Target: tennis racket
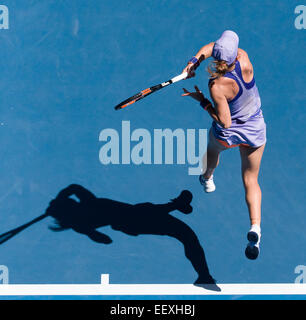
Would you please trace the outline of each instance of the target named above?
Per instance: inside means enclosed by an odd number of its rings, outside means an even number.
[[[115,110],[119,110],[124,108],[149,95],[171,84],[179,81],[185,79],[188,75],[187,71],[167,81],[157,85],[148,88],[144,90],[143,90],[127,99],[115,106]]]

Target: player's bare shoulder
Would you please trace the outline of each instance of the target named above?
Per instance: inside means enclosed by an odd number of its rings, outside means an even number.
[[[210,94],[214,101],[218,96],[220,96],[221,95],[227,97],[228,97],[232,96],[232,92],[234,85],[235,87],[235,82],[233,79],[225,77],[222,77],[214,79],[210,82],[209,88]]]
[[[239,48],[238,51],[237,59],[240,63],[242,71],[244,77],[248,78],[253,75],[253,66],[247,53],[245,50]]]
[[[252,65],[248,54],[245,50],[239,48],[238,51],[237,59],[240,63],[241,64],[248,65]]]
[[[240,48],[238,48],[238,60],[239,58],[239,57],[248,58],[248,55],[246,51]]]
[[[233,80],[233,79],[225,77],[221,77],[213,79],[212,79],[209,84],[209,87],[210,91],[220,90],[220,89],[222,90],[224,86],[229,86],[227,85],[231,83],[236,81]]]

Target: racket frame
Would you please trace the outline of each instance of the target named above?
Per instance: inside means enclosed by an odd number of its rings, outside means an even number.
[[[119,110],[124,108],[132,104],[157,91],[173,83],[177,82],[186,78],[188,74],[189,73],[185,72],[167,81],[157,85],[148,88],[143,90],[127,99],[123,101],[115,107],[115,110]]]

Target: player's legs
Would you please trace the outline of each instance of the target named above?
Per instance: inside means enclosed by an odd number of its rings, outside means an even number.
[[[203,174],[204,179],[208,179],[213,175],[214,171],[218,165],[219,163],[220,153],[219,149],[211,146],[207,148],[207,167],[204,173]]]
[[[251,227],[250,231],[248,233],[247,237],[249,241],[245,253],[248,259],[256,259],[259,254],[259,246],[261,234],[261,230],[260,226],[261,222],[261,191],[260,187],[258,183],[258,177],[262,156],[264,151],[265,145],[258,148],[255,148],[240,146],[242,177],[245,190],[245,197],[248,208]]]
[[[220,154],[223,151],[228,149],[221,144],[220,144],[214,136],[212,130],[213,129],[210,129],[209,136],[209,140],[207,148],[207,151],[203,158],[203,173],[200,177],[200,183],[204,186],[204,190],[207,192],[211,192],[215,191],[215,187],[213,179],[213,175],[214,171],[218,165],[219,164]]]
[[[257,224],[260,225],[261,221],[261,191],[260,187],[258,183],[258,177],[260,166],[261,161],[264,150],[265,145],[258,148],[255,148],[240,146],[241,163],[242,177],[245,190],[245,197],[246,201],[249,211],[250,221],[251,225]]]
[[[221,152],[227,149],[227,148],[220,144],[214,136],[212,130],[213,129],[210,129],[209,134],[209,140],[207,148],[207,151],[204,157],[204,163],[206,160],[206,169],[204,173],[203,172],[203,177],[204,179],[208,179],[212,176],[215,169],[218,165],[219,164],[220,152]]]

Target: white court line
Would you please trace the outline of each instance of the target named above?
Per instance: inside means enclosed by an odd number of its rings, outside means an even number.
[[[0,285],[0,296],[44,296],[48,295],[53,296],[61,295],[78,296],[84,295],[88,296],[133,295],[156,295],[160,296],[169,295],[177,296],[200,295],[306,295],[306,284],[277,284],[273,283],[257,284],[217,284],[221,290],[220,292],[214,291],[188,284],[109,284],[109,275],[104,273],[101,277],[101,284],[30,284],[8,284]]]

